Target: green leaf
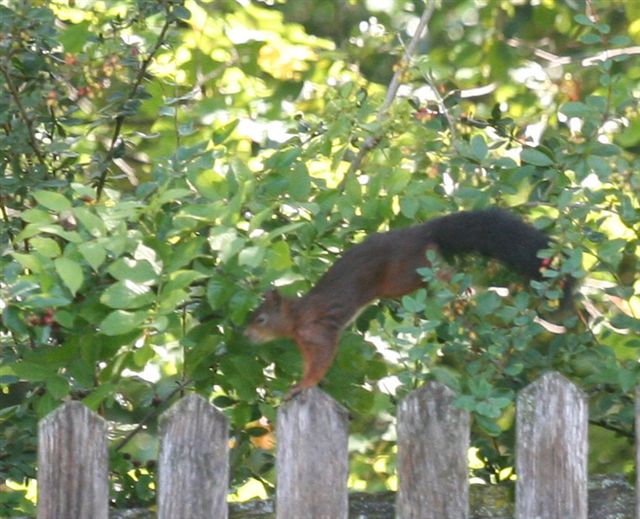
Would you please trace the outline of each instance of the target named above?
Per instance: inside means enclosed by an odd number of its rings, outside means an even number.
[[[103,236],[106,232],[106,229],[103,220],[91,211],[85,207],[75,207],[73,212],[77,219],[86,229],[92,236],[97,237]]]
[[[62,252],[60,247],[54,239],[45,237],[35,237],[30,240],[30,243],[33,249],[43,256],[49,258],[54,258],[60,256]]]
[[[596,156],[588,156],[587,159],[587,164],[600,179],[606,180],[611,173],[611,167],[608,161],[600,157]]]
[[[209,304],[213,310],[216,310],[223,307],[227,300],[233,292],[233,285],[226,280],[220,277],[212,277],[207,284],[206,296]]]
[[[584,118],[592,114],[594,110],[584,103],[580,102],[567,102],[560,107],[559,111],[568,117],[575,117]]]
[[[186,290],[180,289],[173,289],[169,290],[163,287],[158,298],[159,304],[157,308],[158,313],[165,315],[174,311],[177,306],[180,305],[189,299],[189,294]],[[163,326],[163,322],[156,322],[156,326]]]
[[[390,195],[396,195],[402,193],[411,180],[412,176],[411,172],[401,168],[396,168],[390,175],[387,182],[385,182],[385,187]]]
[[[96,411],[105,399],[111,396],[116,390],[116,385],[109,383],[102,383],[97,387],[86,397],[82,401],[82,403],[92,410]]]
[[[78,249],[81,254],[94,271],[97,271],[106,259],[107,254],[105,248],[100,244],[94,241],[89,242],[85,242],[79,245]]]
[[[473,417],[478,426],[488,434],[488,435],[496,437],[500,435],[502,431],[499,426],[495,424],[492,420],[480,414]]]
[[[62,399],[68,395],[69,391],[69,384],[67,380],[63,377],[58,375],[54,375],[45,379],[45,383],[46,387],[49,392],[54,398],[58,400]]]
[[[133,359],[136,366],[140,368],[144,367],[155,355],[155,353],[151,345],[146,342],[143,346],[135,349],[133,355]]]
[[[244,323],[249,312],[252,308],[255,302],[254,296],[248,292],[240,291],[236,291],[231,297],[229,302],[230,312],[230,318],[234,323],[239,325]]]
[[[163,192],[159,195],[157,199],[159,204],[164,204],[170,202],[174,202],[186,198],[191,197],[195,194],[192,190],[188,189],[170,189]]]
[[[59,225],[44,225],[38,223],[34,224],[29,224],[17,235],[16,239],[19,241],[27,239],[40,234],[53,234],[73,243],[81,243],[83,240],[79,233],[72,231],[66,231]]]
[[[221,189],[226,190],[226,186],[225,177],[221,175],[212,169],[204,169],[206,170],[190,171],[188,174],[188,178],[200,194],[207,199],[216,201],[221,198]]]
[[[265,161],[265,167],[279,171],[287,170],[296,160],[300,155],[302,151],[300,147],[291,147],[289,148],[283,148],[275,153]]]
[[[158,276],[152,264],[146,260],[138,260],[127,257],[122,257],[111,264],[107,270],[109,274],[119,281],[129,280],[135,283],[151,285],[157,281]]]
[[[591,27],[595,25],[595,23],[587,16],[583,14],[578,14],[574,16],[574,19],[578,24]]]
[[[51,191],[35,191],[32,195],[38,203],[40,205],[55,212],[59,212],[71,209],[72,205],[70,201],[66,197],[59,193]]]
[[[437,366],[431,369],[431,373],[435,378],[438,381],[446,385],[458,393],[461,391],[460,374],[453,369],[444,366],[440,367]]]
[[[289,269],[292,265],[291,252],[288,244],[284,241],[279,241],[271,246],[267,254],[267,266],[269,270],[276,271],[283,271]]]
[[[640,334],[640,319],[635,318],[624,314],[618,314],[611,319],[611,325],[617,328],[622,329],[627,329],[631,330],[635,333]]]
[[[267,241],[271,241],[278,237],[287,235],[293,232],[293,231],[306,225],[304,222],[298,222],[294,223],[290,223],[274,229],[268,233],[267,233],[266,237]]]
[[[148,285],[142,284],[129,280],[118,281],[107,288],[100,297],[100,302],[112,308],[123,309],[134,309],[143,307],[152,303],[156,298],[155,294]]]
[[[107,317],[100,323],[99,328],[101,333],[108,336],[115,336],[129,333],[140,326],[146,319],[148,315],[146,311],[130,312],[123,310],[116,310],[107,315]]]
[[[532,164],[539,167],[549,166],[553,164],[553,160],[543,153],[535,149],[529,148],[523,148],[521,155],[521,159],[523,162]]]
[[[49,224],[55,221],[54,217],[47,211],[35,208],[31,208],[23,211],[20,216],[22,220],[28,223],[32,223]]]
[[[246,241],[243,238],[239,237],[235,229],[229,228],[219,227],[211,230],[209,238],[209,243],[210,247],[214,252],[218,252],[221,262],[225,263],[243,249]]]
[[[482,135],[474,135],[471,140],[470,144],[471,158],[475,159],[476,161],[480,162],[486,158],[488,152],[488,148],[486,143]]]
[[[420,203],[418,199],[414,197],[402,197],[400,200],[400,209],[403,215],[408,218],[414,219],[418,210],[420,206]]]
[[[307,168],[304,164],[300,163],[301,164],[296,164],[289,176],[288,181],[289,182],[288,191],[292,198],[296,200],[303,201],[308,200],[311,189],[311,180]]]
[[[82,285],[84,279],[84,275],[81,266],[76,262],[64,257],[54,260],[55,269],[65,285],[74,296]]]
[[[225,141],[232,133],[239,124],[239,119],[235,119],[214,130],[212,137],[214,144],[218,145]]]
[[[38,363],[22,361],[8,366],[10,372],[22,379],[33,382],[40,382],[45,380],[54,375],[57,368],[49,366],[44,366]]]
[[[479,315],[483,317],[487,316],[493,313],[498,309],[501,304],[501,299],[495,292],[491,291],[487,291],[482,293],[477,296],[475,300],[476,304],[476,310]]]
[[[586,35],[582,35],[577,39],[582,43],[583,43],[587,45],[597,44],[602,42],[602,37],[596,34],[584,34]]]
[[[188,9],[181,5],[176,5],[174,8],[172,13],[175,18],[182,20],[187,20],[191,18],[191,13]]]
[[[207,276],[200,272],[193,270],[178,270],[170,274],[166,283],[164,284],[163,289],[170,290],[182,289],[188,287],[196,281],[206,278]]]
[[[187,240],[172,247],[170,259],[166,262],[165,269],[170,272],[175,271],[189,264],[197,258],[204,255],[204,246],[206,243],[206,238],[202,237],[190,237]]]
[[[238,264],[241,266],[246,266],[251,268],[255,268],[259,266],[263,261],[265,255],[265,251],[263,247],[255,246],[251,246],[245,248],[241,250],[238,256]]]

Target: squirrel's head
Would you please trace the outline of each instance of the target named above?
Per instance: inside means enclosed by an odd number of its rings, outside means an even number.
[[[281,295],[275,290],[270,290],[265,294],[262,302],[251,315],[249,322],[245,330],[245,334],[251,341],[260,343],[270,341],[278,338],[291,336],[293,323],[292,318],[289,312],[289,300]]]

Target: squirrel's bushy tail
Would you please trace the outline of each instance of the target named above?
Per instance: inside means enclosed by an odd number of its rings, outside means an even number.
[[[513,270],[534,279],[540,279],[542,259],[537,256],[538,251],[549,247],[550,241],[545,234],[508,212],[498,209],[458,212],[431,220],[427,224],[429,240],[434,242],[445,257],[470,252],[476,252],[486,256],[500,260]]]
[[[503,262],[511,269],[533,279],[542,279],[542,272],[545,262],[537,256],[539,250],[549,248],[551,241],[547,235],[508,212],[498,209],[488,209],[475,211],[462,211],[431,220],[425,224],[429,240],[437,245],[440,251],[445,257],[470,252],[476,252]],[[564,295],[560,306],[564,307],[572,301],[573,279],[569,276],[563,282]]]

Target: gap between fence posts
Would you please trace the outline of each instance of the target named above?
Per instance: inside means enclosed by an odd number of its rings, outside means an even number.
[[[587,447],[588,413],[586,395],[573,384],[558,373],[553,372],[544,375],[520,392],[517,401],[516,446],[516,519],[587,519]]]
[[[86,519],[108,519],[108,455],[106,422],[79,402],[72,401],[64,404],[40,421],[38,432],[38,519],[59,519],[63,518]]]
[[[346,519],[348,515],[348,412],[317,387],[306,390],[280,408],[277,415],[276,494],[276,519]]]

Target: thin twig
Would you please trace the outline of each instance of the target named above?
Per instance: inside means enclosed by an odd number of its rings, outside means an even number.
[[[604,420],[589,420],[590,424],[598,426],[606,430],[614,432],[622,436],[633,440],[635,436],[632,431],[623,428],[615,425],[610,424]]]
[[[17,106],[23,120],[27,127],[28,133],[29,143],[40,164],[45,168],[45,176],[46,174],[46,165],[45,158],[38,146],[38,143],[35,134],[33,122],[27,113],[21,101],[19,92],[12,80],[11,75],[4,65],[0,65],[0,71],[5,79],[9,91]]]
[[[0,195],[0,213],[7,227],[7,235],[12,246],[14,250],[16,250],[15,237],[10,225],[10,219],[4,203],[4,198]]]
[[[436,0],[431,0],[425,9],[420,19],[413,36],[406,48],[401,64],[403,66],[398,66],[390,82],[385,99],[377,114],[377,122],[382,121],[386,115],[389,108],[393,102],[396,96],[401,83],[401,79],[406,70],[406,65],[409,64],[416,50],[418,44],[432,16],[435,9]],[[346,183],[347,178],[360,169],[362,161],[368,152],[375,148],[382,139],[382,134],[369,136],[361,146],[358,153],[351,163],[349,170],[346,174],[341,183],[338,189],[343,189]]]
[[[115,451],[119,451],[131,441],[143,428],[149,421],[157,416],[162,409],[162,404],[164,404],[171,400],[176,394],[186,388],[191,383],[191,379],[186,381],[180,382],[176,388],[172,391],[163,399],[141,419],[137,426],[126,435],[115,448]]]
[[[545,50],[536,48],[532,50],[533,54],[537,57],[548,61],[551,67],[567,65],[574,63],[585,67],[594,65],[598,62],[603,62],[609,59],[621,56],[630,56],[640,54],[640,46],[632,46],[628,47],[615,49],[607,49],[585,58],[579,58],[567,56],[559,56]],[[528,46],[525,42],[517,38],[511,38],[505,42],[512,47],[521,48]]]
[[[137,74],[136,79],[128,96],[127,100],[133,99],[137,94],[139,88],[143,81],[148,68],[155,55],[164,42],[167,31],[173,22],[172,18],[168,16],[153,47],[143,62]],[[116,118],[116,122],[109,149],[103,163],[103,170],[98,181],[96,191],[96,200],[99,201],[104,189],[108,172],[108,163],[113,159],[122,128],[125,118],[124,114],[119,114]]]
[[[457,133],[454,120],[446,106],[442,97],[439,92],[434,80],[430,73],[424,73],[423,76],[430,87],[434,96],[439,109],[440,113],[444,115],[451,134],[451,139],[454,144],[458,142]]]

